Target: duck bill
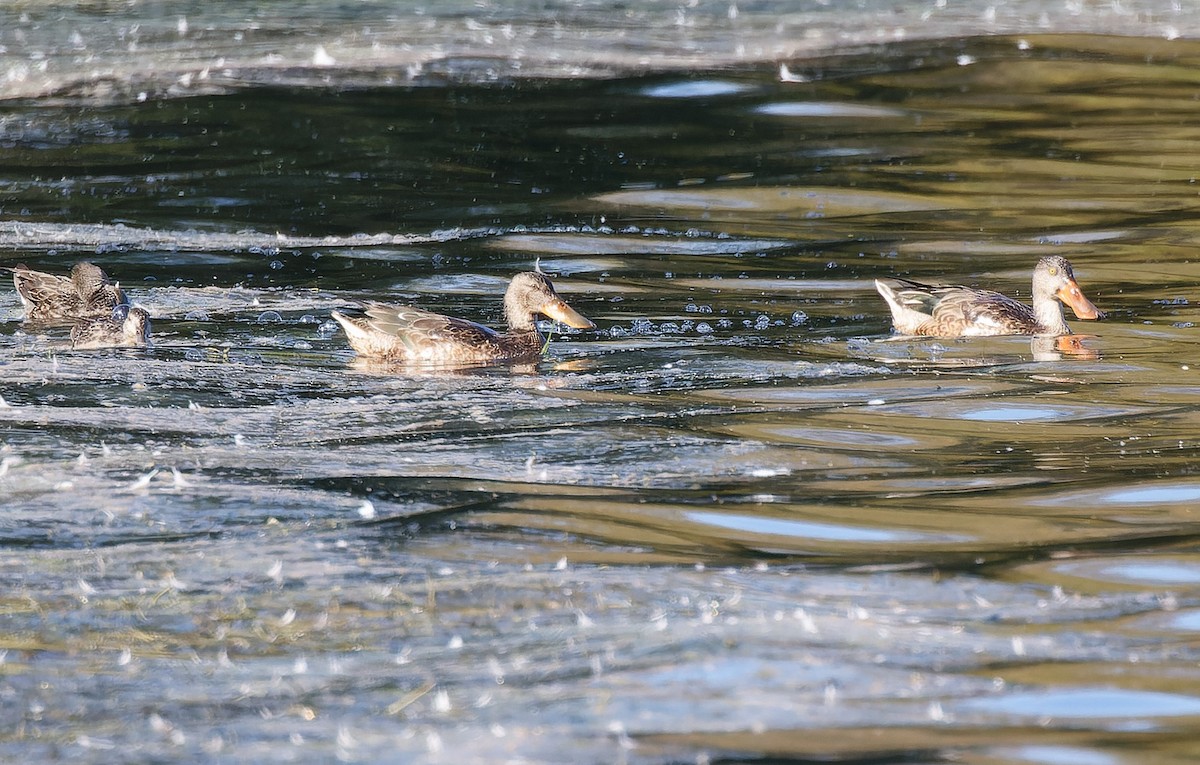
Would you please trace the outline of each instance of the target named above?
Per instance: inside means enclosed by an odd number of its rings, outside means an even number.
[[[545,304],[540,311],[552,319],[577,329],[590,329],[595,327],[594,323],[573,309],[560,299]]]
[[[1079,319],[1092,320],[1104,318],[1105,314],[1101,311],[1089,300],[1085,297],[1077,283],[1072,279],[1057,291],[1057,297],[1071,307],[1074,313]]]

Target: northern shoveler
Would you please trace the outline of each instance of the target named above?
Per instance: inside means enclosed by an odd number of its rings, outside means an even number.
[[[112,309],[110,317],[78,320],[71,331],[72,348],[77,349],[89,349],[124,346],[147,346],[150,342],[150,316],[146,310],[122,302]]]
[[[56,323],[69,323],[82,319],[106,319],[118,305],[127,304],[128,300],[118,284],[112,282],[101,268],[90,262],[79,262],[72,268],[70,277],[35,271],[22,263],[12,268],[14,285],[25,311],[25,320],[31,322]]]
[[[1067,303],[1079,319],[1102,319],[1105,315],[1085,297],[1075,279],[1070,261],[1060,256],[1048,256],[1040,259],[1035,268],[1032,281],[1032,308],[998,292],[963,286],[931,286],[900,278],[890,279],[896,286],[875,279],[875,287],[889,305],[895,329],[902,334],[951,338],[1002,335],[1068,335],[1072,333],[1065,320],[1062,305]]]
[[[365,306],[365,316],[349,316],[335,310],[331,316],[341,324],[353,349],[362,356],[395,362],[447,364],[468,364],[533,358],[541,354],[546,342],[537,329],[535,320],[538,313],[578,329],[594,328],[595,324],[569,306],[557,294],[549,278],[539,272],[523,272],[513,276],[504,298],[504,309],[509,331],[503,333],[464,319],[449,317],[412,307],[370,303]]]

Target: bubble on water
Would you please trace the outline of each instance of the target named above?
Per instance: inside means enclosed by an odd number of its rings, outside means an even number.
[[[204,360],[204,352],[199,349],[192,348],[185,351],[184,356],[186,360],[199,362]]]
[[[768,316],[764,315],[759,315],[755,321],[754,328],[757,330],[766,330],[770,325],[770,320]]]
[[[273,270],[280,270],[284,268],[284,262],[277,260],[273,260],[269,262],[269,267]]]
[[[793,326],[799,326],[807,322],[809,318],[805,312],[798,310],[791,315],[791,322]]]
[[[713,334],[713,329],[711,325],[706,322],[701,322],[696,325],[696,332],[700,334],[704,334],[706,335]]]
[[[730,329],[733,325],[731,319],[722,318],[717,321],[717,326],[722,329]]]
[[[654,324],[650,320],[644,319],[635,319],[632,323],[630,331],[634,334],[650,334],[654,332]]]
[[[256,323],[262,324],[283,322],[282,316],[278,311],[268,310],[260,313],[256,319]]]
[[[304,314],[298,320],[300,324],[319,324],[321,321],[321,319],[312,314]]]
[[[327,338],[332,336],[338,332],[340,326],[336,321],[330,320],[325,320],[317,329],[318,334],[323,338]]]
[[[678,324],[671,322],[665,322],[660,324],[658,329],[661,334],[677,334],[680,332],[680,328]]]

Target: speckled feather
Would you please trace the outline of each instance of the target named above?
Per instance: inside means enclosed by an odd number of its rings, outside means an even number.
[[[897,322],[897,329],[907,334],[945,337],[956,336],[1018,334],[1037,334],[1039,329],[1036,317],[1030,307],[999,292],[969,288],[964,286],[931,286],[903,279],[891,279],[902,287],[894,292],[900,303],[924,317],[915,325],[907,324],[902,327]]]
[[[412,307],[371,303],[365,306],[364,316],[351,316],[335,310],[331,316],[344,327],[350,345],[362,356],[393,362],[449,364],[533,359],[543,352],[545,341],[537,330],[535,319],[540,313],[577,328],[593,328],[593,323],[568,306],[557,294],[550,280],[541,272],[524,272],[514,275],[505,294],[504,305],[509,332],[501,333],[471,321],[442,315]]]
[[[102,269],[92,263],[82,262],[73,267],[70,276],[62,276],[33,270],[22,264],[12,267],[14,285],[25,311],[25,320],[30,322],[67,323],[77,320],[94,318],[101,319],[109,318],[112,311],[118,305],[127,303],[127,299],[120,287],[109,279]]]
[[[960,337],[1006,335],[1066,335],[1072,333],[1064,318],[1061,300],[1067,300],[1078,317],[1084,319],[1101,319],[1105,315],[1085,298],[1075,281],[1071,263],[1059,255],[1040,259],[1033,273],[1032,307],[998,292],[964,286],[932,286],[900,278],[875,281],[876,289],[889,305],[895,330],[903,334],[954,338]]]
[[[82,319],[76,322],[71,331],[72,348],[77,349],[89,349],[128,346],[133,347],[148,346],[150,342],[150,316],[144,309],[123,303],[112,309],[109,316],[105,318]]]
[[[365,317],[350,316],[336,311],[331,315],[345,328],[351,346],[362,355],[389,361],[416,361],[433,363],[490,361],[535,357],[541,352],[542,338],[536,330],[502,333],[480,324],[463,319],[445,316],[413,307],[370,303],[365,306]]]

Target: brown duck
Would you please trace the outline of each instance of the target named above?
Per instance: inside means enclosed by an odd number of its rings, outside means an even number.
[[[1062,306],[1065,302],[1079,319],[1102,319],[1105,315],[1085,297],[1075,279],[1070,261],[1060,255],[1041,258],[1035,268],[1032,281],[1032,307],[997,292],[963,286],[931,286],[899,278],[889,279],[894,285],[875,279],[875,287],[889,305],[896,332],[903,334],[950,338],[1003,335],[1068,335],[1072,333],[1065,320]]]
[[[112,282],[100,267],[88,262],[80,262],[73,267],[69,277],[36,271],[21,263],[12,268],[14,285],[24,309],[26,322],[69,323],[82,319],[109,319],[115,307],[129,302],[118,284]]]
[[[90,349],[126,346],[142,347],[150,345],[150,316],[143,308],[122,303],[113,308],[109,317],[78,320],[71,330],[72,348],[77,349]]]
[[[593,323],[566,304],[557,294],[549,278],[539,272],[523,272],[513,276],[504,298],[504,309],[509,331],[501,333],[480,324],[411,307],[370,303],[365,306],[365,316],[349,316],[335,310],[331,316],[341,324],[353,349],[362,356],[393,362],[436,364],[467,364],[535,358],[543,352],[546,342],[537,329],[535,319],[540,314],[575,328],[584,329],[595,327]]]

